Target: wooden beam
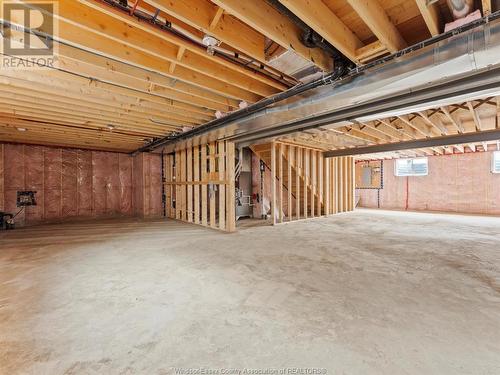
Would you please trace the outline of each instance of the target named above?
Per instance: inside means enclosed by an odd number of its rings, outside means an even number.
[[[415,122],[410,121],[407,115],[400,115],[402,116],[397,116],[400,121],[401,121],[421,134],[425,137],[429,137],[432,136],[432,132],[431,134],[428,129],[424,127],[414,123]]]
[[[303,217],[306,219],[308,218],[308,195],[310,179],[310,160],[309,156],[311,151],[309,149],[305,149],[304,151],[303,149],[303,171],[304,179],[303,198],[304,196],[303,203],[303,207],[304,213]]]
[[[325,71],[331,71],[333,67],[332,64],[332,58],[326,53],[320,49],[316,48],[307,48],[300,40],[301,30],[289,19],[274,8],[264,0],[253,0],[249,1],[233,0],[213,0],[214,3],[247,24],[283,47],[288,50],[292,50],[304,58],[314,63]]]
[[[234,232],[236,229],[236,219],[235,204],[236,200],[235,193],[235,144],[232,142],[226,141],[226,179],[228,182],[226,189],[226,230],[229,232]]]
[[[193,179],[195,183],[200,181],[200,146],[193,146]],[[200,186],[197,184],[195,184],[194,189],[194,224],[200,224]]]
[[[218,6],[216,12],[209,25],[209,30],[213,30],[218,23],[224,12],[224,9]]]
[[[217,6],[206,0],[192,0],[188,1],[176,0],[148,0],[149,4],[158,9],[179,19],[187,24],[215,37],[220,40],[253,58],[263,63],[266,62],[264,50],[265,48],[265,36],[259,33],[235,18],[230,16],[221,17],[218,23],[210,30],[210,26],[213,16],[217,11]]]
[[[293,180],[292,175],[292,158],[294,154],[292,148],[292,146],[288,145],[287,148],[287,156],[288,154],[287,161],[287,178],[288,186],[287,184],[288,196],[288,221],[292,221],[293,216],[292,195],[292,184]]]
[[[422,111],[418,112],[418,114],[426,123],[435,128],[438,129],[441,135],[448,135],[449,133],[447,129],[437,120],[437,122],[432,121],[429,117],[425,112],[426,111]]]
[[[449,121],[451,122],[453,126],[457,129],[458,133],[464,133],[465,131],[464,127],[463,126],[460,122],[455,121],[448,109],[444,106],[440,107],[441,110]]]
[[[283,175],[284,175],[283,171],[284,147],[283,143],[279,143],[278,148],[278,158],[279,180],[279,187],[278,192],[279,196],[278,199],[279,221],[281,224],[283,221],[283,192],[284,194],[283,188],[284,184]]]
[[[415,0],[417,5],[424,20],[431,35],[434,36],[439,35],[443,29],[443,25],[442,18],[436,3],[434,3],[427,5],[427,0]]]
[[[216,220],[216,197],[215,184],[211,184],[210,187],[209,197],[210,209],[209,208],[210,214],[210,227],[215,228],[217,227]],[[209,145],[209,179],[213,179],[216,172],[216,143],[212,141]]]
[[[60,2],[59,25],[58,40],[89,50],[98,51],[102,54],[130,64],[144,68],[192,83],[197,84],[223,94],[231,96],[238,92],[248,97],[251,102],[258,100],[260,96],[265,96],[279,92],[279,90],[251,79],[248,77],[243,79],[240,73],[230,71],[222,65],[215,66],[213,62],[189,56],[186,52],[182,61],[177,62],[177,49],[175,45],[163,40],[140,29],[109,17],[105,14],[93,11],[93,9],[74,2]],[[175,74],[171,74],[164,61],[177,63]],[[248,100],[240,96],[235,96],[239,99]],[[102,25],[106,25],[105,30],[102,29]],[[226,87],[223,91],[221,83]],[[254,91],[260,91],[259,95]],[[219,85],[219,90],[215,89]],[[232,95],[229,91],[233,91]]]
[[[208,226],[208,188],[207,184],[201,184],[201,224],[204,226]],[[207,150],[208,148],[206,144],[201,144],[201,152],[200,156],[201,160],[201,181],[204,182],[208,181],[207,166]]]
[[[475,111],[475,110],[471,102],[467,102],[466,104],[470,112],[472,117],[477,131],[482,131],[483,129],[482,122],[480,118]]]
[[[211,55],[206,53],[206,49],[179,36],[174,33],[164,32],[146,22],[142,22],[119,11],[115,8],[107,6],[93,0],[77,0],[80,2],[118,20],[124,22],[128,25],[131,25],[139,30],[144,31],[167,42],[171,43],[176,46],[183,47],[186,51],[186,60],[190,60],[198,58],[209,68],[212,62],[232,70],[246,75],[250,78],[272,86],[279,90],[283,90],[287,88],[283,83],[277,81],[262,73],[238,64],[231,62],[216,55]],[[218,21],[216,18],[220,12],[220,8],[215,6],[214,9],[215,14],[213,19],[211,19],[210,23],[217,21],[214,26],[215,29],[220,20],[224,18],[221,13]],[[60,8],[60,12],[66,10]]]
[[[334,14],[321,0],[278,0],[285,6],[319,34],[351,60],[357,63],[356,51],[360,48],[364,46],[358,37],[343,23],[341,19]]]
[[[379,121],[385,125],[386,127],[394,129],[400,134],[403,136],[402,138],[406,137],[411,139],[415,139],[417,138],[416,134],[417,132],[411,127],[410,127],[405,123],[400,124],[398,125],[395,120],[391,122],[389,119],[380,119]]]
[[[298,147],[295,147],[296,154],[295,156],[295,160],[296,182],[296,220],[300,220],[301,215],[300,214],[301,207],[300,202],[300,178],[302,174],[302,148]]]
[[[356,49],[356,59],[360,61],[360,62],[364,62],[375,58],[388,52],[386,46],[379,40],[360,48]]]
[[[218,213],[219,225],[219,229],[226,231],[226,188],[225,184],[221,184],[218,186],[219,190],[219,208]],[[226,162],[227,160],[226,155],[226,151],[225,147],[226,143],[225,141],[218,141],[218,159],[219,179],[223,181],[226,177]]]
[[[364,0],[347,0],[347,1],[369,28],[386,47],[391,52],[396,52],[404,48],[408,45],[397,29],[391,21],[385,11],[380,4],[378,0],[372,0],[368,1]]]
[[[277,200],[276,177],[276,145],[273,141],[271,144],[271,165],[270,169],[271,177],[271,200],[270,204],[271,212],[271,220],[273,225],[276,225],[277,222],[275,213],[277,205]]]
[[[492,12],[492,1],[490,0],[482,0],[481,2],[482,4],[483,16],[487,16],[491,14]]]

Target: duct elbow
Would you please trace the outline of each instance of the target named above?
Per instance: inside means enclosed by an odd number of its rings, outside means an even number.
[[[474,11],[474,0],[447,0],[447,4],[455,20],[463,18]]]

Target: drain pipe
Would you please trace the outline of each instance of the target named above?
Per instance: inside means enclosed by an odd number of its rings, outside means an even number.
[[[323,50],[333,57],[335,60],[339,59],[343,59],[348,60],[341,52],[334,47],[298,17],[285,6],[278,0],[267,0],[268,3],[279,12],[285,16],[293,23],[299,28],[301,29],[302,33],[300,38],[302,43],[309,48],[319,48]]]

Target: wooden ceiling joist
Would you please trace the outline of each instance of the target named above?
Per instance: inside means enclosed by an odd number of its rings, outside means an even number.
[[[351,60],[358,63],[356,51],[365,45],[359,39],[342,21],[338,16],[334,13],[320,0],[278,0],[298,17],[308,25]]]
[[[391,21],[385,11],[380,4],[378,0],[372,0],[368,1],[364,0],[346,0],[358,14],[365,23],[372,31],[386,48],[391,52],[395,52],[405,48],[407,44],[398,30]]]
[[[47,90],[48,93],[55,93],[66,92],[89,96],[93,95],[93,98],[102,100],[104,103],[115,101],[124,105],[137,105],[140,103],[148,103],[162,105],[162,111],[172,112],[186,117],[190,117],[196,119],[206,119],[212,112],[200,109],[194,106],[158,96],[150,95],[132,91],[103,82],[92,81],[82,77],[66,76],[64,72],[54,71],[21,72],[12,70],[9,70],[0,75],[0,82],[14,86],[19,85],[22,87],[37,87],[41,90]]]
[[[219,105],[223,107],[216,106],[217,110],[227,110],[230,108],[238,108],[239,101],[227,97],[179,80],[164,75],[149,71],[115,60],[66,45],[58,44],[58,50],[61,68],[65,68],[65,63],[68,61],[91,67],[95,72],[94,77],[98,73],[101,78],[105,81],[118,84],[131,89],[141,91],[141,85],[134,83],[140,81],[149,86],[160,87],[201,98]],[[213,103],[205,107],[213,109]],[[79,73],[83,73],[79,71],[73,73]]]
[[[300,40],[301,30],[286,17],[275,9],[264,0],[240,1],[242,0],[213,0],[213,2],[228,13],[233,15],[286,49],[291,49],[299,55],[308,60],[314,63],[325,71],[331,71],[333,67],[332,64],[332,58],[325,52],[318,48],[307,48]]]
[[[177,60],[177,50],[176,46],[133,26],[109,17],[81,4],[73,2],[62,2],[61,6],[69,8],[64,13],[60,10],[60,16],[58,38],[66,43],[90,50],[115,59],[197,85],[201,87],[205,87],[220,94],[251,102],[255,102],[264,96],[271,95],[280,91],[275,88],[207,60],[202,61],[185,53],[181,62]],[[170,74],[168,67],[172,62],[177,64],[174,74]]]
[[[483,16],[487,16],[491,14],[492,12],[492,1],[490,0],[481,0],[483,13]]]
[[[477,114],[471,102],[467,102],[466,104],[469,110],[472,117],[477,130],[479,131],[483,130],[483,127],[482,122],[480,118]]]
[[[256,80],[280,90],[287,89],[286,85],[264,74],[221,58],[215,55],[208,54],[206,49],[192,42],[186,40],[179,36],[157,28],[148,23],[140,21],[123,13],[118,10],[91,0],[79,0],[81,3],[117,20],[125,23],[129,26],[147,33],[177,47],[176,61],[182,61],[187,55],[188,59],[193,59],[197,62],[199,61],[208,67],[203,71],[209,71],[213,68],[217,70],[221,66],[228,69],[245,75],[253,80]],[[222,15],[220,8],[217,8],[216,14],[211,22],[215,21],[219,22]],[[195,67],[187,64],[187,67]],[[218,21],[216,17],[220,14]]]
[[[214,16],[217,12],[217,6],[206,0],[191,0],[188,2],[180,0],[146,0],[150,5],[168,14],[173,16],[191,26],[208,34],[213,36],[227,44],[236,48],[247,55],[263,63],[266,62],[264,50],[265,48],[265,37],[261,34],[244,23],[233,17],[226,17],[223,15],[214,27],[210,29],[211,22]]]
[[[434,36],[438,35],[442,32],[443,28],[443,22],[437,4],[435,3],[428,4],[428,0],[415,0],[417,5],[424,20],[431,35]]]

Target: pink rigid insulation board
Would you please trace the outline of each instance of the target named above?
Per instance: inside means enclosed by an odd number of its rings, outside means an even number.
[[[492,152],[477,152],[471,153],[436,156],[428,157],[429,171],[428,176],[394,177],[394,160],[384,160],[384,188],[380,190],[380,209],[406,209],[406,202],[408,205],[407,210],[419,210],[500,215],[500,174],[491,173]],[[373,201],[376,190],[357,189],[360,197],[360,207],[377,207]]]
[[[131,216],[135,214],[135,200],[138,193],[143,202],[142,193],[144,189],[144,172],[148,172],[148,211],[142,206],[137,208],[141,216],[161,216],[163,212],[161,197],[161,155],[147,155],[148,169],[143,168],[142,161],[146,159],[143,154],[136,157],[139,162],[127,154],[28,145],[0,144],[0,209],[16,214],[20,209],[16,206],[17,192],[24,190],[36,190],[37,205],[26,208],[16,219],[16,225],[21,226],[53,221],[59,221],[79,217],[98,217]],[[138,182],[139,186],[134,185]]]

